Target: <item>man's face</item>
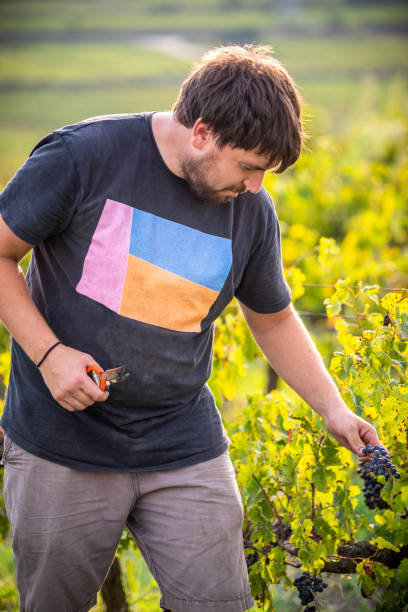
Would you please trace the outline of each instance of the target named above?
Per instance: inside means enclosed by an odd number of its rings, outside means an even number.
[[[261,189],[265,172],[271,167],[267,156],[258,154],[253,151],[247,151],[226,145],[220,149],[214,141],[205,150],[194,156],[187,155],[179,162],[184,178],[195,195],[202,200],[216,204],[228,203],[234,197],[241,193],[248,191],[256,193]]]

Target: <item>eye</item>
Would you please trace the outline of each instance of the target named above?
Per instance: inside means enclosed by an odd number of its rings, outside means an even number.
[[[241,168],[245,170],[246,171],[253,171],[256,170],[252,167],[245,164],[241,163]]]

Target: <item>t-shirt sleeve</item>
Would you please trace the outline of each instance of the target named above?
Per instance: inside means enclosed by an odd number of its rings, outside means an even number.
[[[80,192],[79,177],[69,149],[61,135],[52,133],[40,141],[33,150],[27,160],[6,186],[0,195],[0,213],[5,222],[16,235],[28,243],[35,246],[52,236],[62,232],[69,223],[73,215]]]
[[[283,271],[279,222],[271,199],[264,191],[262,195],[264,202],[261,218],[256,223],[256,237],[255,244],[249,258],[240,283],[235,292],[235,296],[246,306],[259,313],[269,313],[278,312],[288,306],[291,301],[291,292],[286,282]]]

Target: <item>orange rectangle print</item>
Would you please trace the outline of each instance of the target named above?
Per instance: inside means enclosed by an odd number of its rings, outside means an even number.
[[[132,255],[129,255],[120,311],[121,315],[149,324],[177,331],[192,332],[201,332],[201,322],[207,315],[210,308],[220,294],[213,290],[195,283]]]

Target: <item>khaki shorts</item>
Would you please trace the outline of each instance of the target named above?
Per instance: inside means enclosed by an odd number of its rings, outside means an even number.
[[[26,452],[6,437],[4,454],[5,474],[5,502],[13,533],[13,547],[22,612],[86,612],[96,603],[96,596],[110,567],[123,529],[127,525],[161,590],[161,606],[176,612],[239,612],[249,609],[254,603],[250,593],[242,540],[242,506],[233,468],[228,453],[211,460],[190,466],[166,470],[128,473],[94,472],[71,469],[42,459]]]

